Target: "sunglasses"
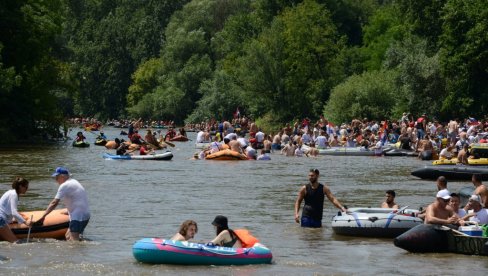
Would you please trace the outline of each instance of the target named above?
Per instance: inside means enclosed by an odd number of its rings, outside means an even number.
[[[450,199],[441,199],[446,203],[450,202]]]

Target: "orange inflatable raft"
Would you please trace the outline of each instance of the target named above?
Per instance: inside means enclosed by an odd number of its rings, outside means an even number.
[[[225,149],[206,156],[205,159],[208,160],[248,160],[247,156],[238,152],[230,150],[231,149]]]
[[[58,209],[54,210],[46,217],[42,226],[32,226],[30,234],[30,238],[44,238],[65,239],[65,235],[69,227],[69,216],[67,213],[67,209]],[[20,224],[20,225],[16,222],[8,224],[10,228],[17,238],[21,239],[27,237],[29,228],[24,224]],[[23,212],[19,213],[26,219],[30,220],[32,214],[33,222],[40,219],[44,213],[44,209],[43,211],[37,211]]]

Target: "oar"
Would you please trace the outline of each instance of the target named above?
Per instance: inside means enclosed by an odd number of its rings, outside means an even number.
[[[176,147],[174,146],[176,145],[168,141],[163,141],[163,142],[172,147]]]
[[[445,230],[449,230],[452,231],[452,232],[462,236],[470,236],[467,234],[454,229],[450,228],[446,226],[442,225],[441,228],[441,229]]]
[[[30,242],[29,241],[31,231],[32,227],[33,214],[32,216],[31,214],[31,221],[30,219],[31,225],[29,226],[28,233],[26,243]]]

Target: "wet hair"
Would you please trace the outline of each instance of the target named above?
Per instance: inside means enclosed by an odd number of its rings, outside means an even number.
[[[482,181],[482,177],[481,174],[473,174],[473,179],[476,181],[481,182]]]
[[[459,194],[455,193],[451,193],[450,195],[452,197],[450,198],[455,197],[459,199],[460,198]]]
[[[19,194],[20,187],[28,187],[29,183],[25,178],[20,177],[16,177],[13,182],[12,184],[12,188],[16,190],[17,194]]]
[[[396,194],[394,190],[388,190],[387,189],[386,194],[392,195],[390,196],[396,197]]]
[[[195,233],[199,232],[198,231],[198,227],[196,222],[192,220],[185,220],[181,225],[179,229],[179,234],[183,235],[181,236],[186,236],[188,230],[190,226],[194,225],[195,227]]]
[[[310,172],[312,172],[316,174],[317,175],[321,174],[320,173],[318,169],[310,169]]]
[[[437,181],[446,185],[447,185],[447,179],[443,176],[439,176],[437,179]]]

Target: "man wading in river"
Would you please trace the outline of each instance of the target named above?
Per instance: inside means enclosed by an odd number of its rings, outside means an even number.
[[[319,173],[319,169],[311,169],[309,173],[309,183],[301,187],[295,204],[295,222],[300,223],[302,227],[308,227],[317,228],[322,227],[321,219],[322,220],[324,201],[324,195],[327,196],[328,200],[343,212],[347,211],[334,196],[328,187],[318,182]],[[299,214],[301,203],[305,199],[305,204],[303,210],[301,220]]]

